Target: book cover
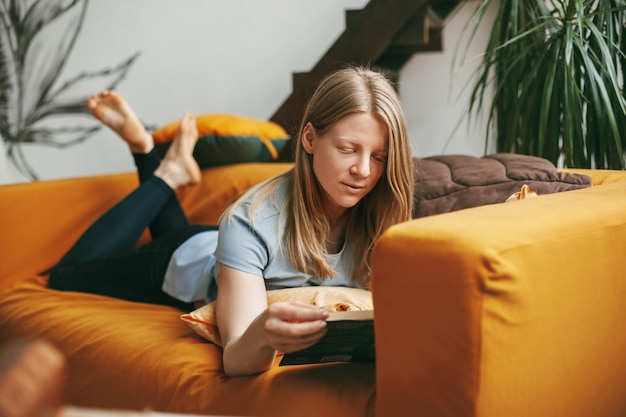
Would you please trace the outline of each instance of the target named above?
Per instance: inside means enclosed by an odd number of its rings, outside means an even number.
[[[337,362],[374,362],[375,358],[374,322],[373,310],[366,311],[351,311],[331,312],[327,321],[327,333],[318,343],[304,350],[285,354],[280,362],[280,366],[290,365]]]

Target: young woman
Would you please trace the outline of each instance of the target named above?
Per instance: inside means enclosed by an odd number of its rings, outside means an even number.
[[[308,103],[300,127],[294,136],[295,160],[293,169],[252,189],[230,208],[221,219],[218,232],[214,226],[189,226],[174,193],[175,188],[199,181],[199,168],[191,156],[197,136],[194,118],[189,113],[183,117],[178,135],[162,161],[155,154],[153,141],[125,101],[114,92],[102,92],[89,99],[87,105],[95,116],[121,136],[129,145],[138,169],[141,185],[90,227],[51,273],[49,286],[56,289],[85,291],[139,301],[170,305],[190,310],[196,301],[210,302],[217,299],[217,318],[223,345],[224,370],[230,376],[263,372],[272,365],[277,351],[290,352],[303,349],[317,342],[325,333],[327,313],[318,307],[290,302],[267,305],[266,290],[311,285],[369,286],[369,259],[376,240],[391,225],[410,219],[413,202],[413,168],[405,118],[398,98],[392,86],[382,74],[360,67],[351,67],[332,73],[321,82]],[[149,244],[134,248],[145,227],[150,227],[153,238]]]

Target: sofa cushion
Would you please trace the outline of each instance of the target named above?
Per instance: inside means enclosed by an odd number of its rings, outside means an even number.
[[[287,301],[297,301],[326,308],[328,312],[339,311],[350,311],[369,310],[373,309],[372,296],[370,291],[356,288],[325,286],[309,286],[267,291],[268,304]],[[215,301],[199,308],[192,312],[181,315],[181,319],[186,322],[197,334],[214,343],[221,346],[221,340],[215,317]]]
[[[421,217],[489,204],[505,202],[509,197],[518,192],[526,185],[539,195],[584,188],[591,186],[591,180],[588,176],[574,173],[561,172],[548,160],[533,156],[503,153],[479,157],[463,155],[445,155],[422,158],[413,158],[416,171],[416,195],[419,201],[414,210],[413,217]]]
[[[68,359],[68,376],[65,386],[65,402],[71,405],[120,410],[149,410],[151,415],[163,412],[198,415],[294,417],[312,417],[324,416],[361,417],[373,414],[375,390],[375,364],[332,363],[319,366],[275,366],[261,374],[229,379],[223,372],[222,349],[198,336],[179,318],[181,311],[172,307],[140,303],[80,292],[63,292],[46,288],[46,276],[22,277],[19,284],[3,292],[0,297],[0,341],[40,337],[55,345]]]
[[[248,162],[269,162],[278,160],[279,153],[284,146],[288,139],[288,135],[282,127],[274,122],[230,114],[204,114],[196,116],[196,125],[200,136],[194,150],[194,156],[201,168]],[[156,129],[152,133],[155,143],[155,148],[161,157],[165,154],[176,134],[180,124],[178,120]]]

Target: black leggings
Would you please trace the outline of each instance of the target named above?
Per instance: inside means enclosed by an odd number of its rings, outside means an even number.
[[[152,172],[160,165],[160,159],[154,148],[149,154],[133,154],[141,185],[92,224],[51,271],[48,286],[57,290],[86,292],[115,297],[132,301],[166,305],[189,311],[193,309],[193,304],[176,299],[161,291],[166,269],[172,254],[185,240],[197,233],[208,230],[216,230],[217,226],[196,226],[190,225],[173,190]],[[153,240],[137,248],[137,243],[148,226]]]

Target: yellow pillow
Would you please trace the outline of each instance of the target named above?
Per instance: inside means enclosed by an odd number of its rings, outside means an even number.
[[[338,311],[349,311],[372,310],[373,306],[372,295],[370,291],[356,288],[329,286],[309,286],[267,291],[268,304],[289,301],[297,301],[326,308],[329,312]],[[211,342],[221,346],[221,341],[215,317],[215,301],[197,309],[190,313],[183,314],[179,317],[187,323],[197,334]]]
[[[240,143],[244,140],[256,140],[261,142],[275,161],[278,157],[277,142],[282,146],[283,142],[287,140],[288,134],[281,126],[274,122],[247,117],[229,114],[202,114],[196,116],[196,124],[201,143],[204,141],[213,141],[217,139],[229,138],[238,140]],[[159,128],[152,132],[152,137],[157,145],[171,142],[175,137],[181,121],[175,121]]]

